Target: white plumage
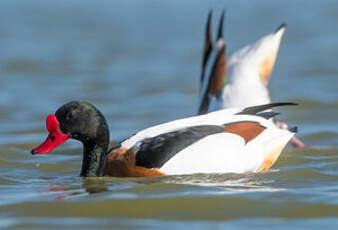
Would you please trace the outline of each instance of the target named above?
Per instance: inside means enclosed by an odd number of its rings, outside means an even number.
[[[199,116],[195,116],[183,119],[173,121],[148,128],[137,133],[124,141],[120,143],[121,147],[130,148],[135,147],[137,152],[139,146],[144,139],[153,137],[170,132],[193,126],[208,125],[224,125],[245,122],[251,122],[265,128],[263,132],[259,134],[253,139],[246,143],[242,136],[235,134],[226,132],[209,135],[190,145],[178,152],[162,166],[159,170],[167,174],[215,173],[239,173],[265,171],[263,166],[266,160],[274,153],[273,160],[268,168],[275,162],[284,147],[294,134],[287,130],[283,130],[278,128],[268,120],[260,116],[254,115],[246,115],[238,114],[243,109],[235,108],[230,109],[226,109]]]
[[[244,107],[268,103],[271,101],[267,87],[270,75],[273,69],[282,36],[285,30],[285,26],[281,26],[275,33],[268,34],[252,44],[246,46],[231,55],[227,64],[227,84],[224,89],[222,99],[223,99],[223,103],[219,109],[223,108],[240,107]]]
[[[160,170],[167,174],[181,174],[204,173],[239,173],[265,171],[266,170],[260,170],[265,161],[269,156],[272,153],[276,154],[276,160],[284,147],[292,137],[295,134],[286,130],[282,130],[273,125],[269,121],[259,118],[252,119],[252,116],[238,116],[238,118],[231,121],[233,122],[242,120],[247,121],[259,121],[259,123],[267,128],[253,140],[247,143],[245,143],[244,139],[238,135],[230,133],[221,133],[208,136],[182,150],[167,162]],[[281,150],[278,152],[274,153],[274,150]]]

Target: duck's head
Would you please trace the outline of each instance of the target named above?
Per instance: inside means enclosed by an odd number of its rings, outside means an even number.
[[[97,110],[91,103],[74,101],[61,106],[54,114],[50,114],[46,120],[46,125],[49,135],[43,143],[31,151],[32,154],[45,154],[51,152],[55,148],[59,146],[71,138],[81,141],[86,146],[100,145],[103,148],[107,148],[109,141],[109,133],[107,124],[105,119],[99,110]]]

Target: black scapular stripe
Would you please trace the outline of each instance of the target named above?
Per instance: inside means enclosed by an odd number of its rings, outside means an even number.
[[[159,168],[163,166],[166,162],[174,156],[180,151],[192,144],[205,137],[209,135],[223,132],[226,128],[224,126],[212,125],[202,125],[200,126],[195,126],[182,129],[175,131],[162,134],[151,138],[147,138],[143,140],[136,154],[136,165],[148,168]]]

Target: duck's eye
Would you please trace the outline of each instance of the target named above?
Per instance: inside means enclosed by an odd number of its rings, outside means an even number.
[[[71,120],[73,118],[73,114],[71,113],[69,113],[65,116],[67,121]]]
[[[53,135],[50,137],[51,141],[54,141],[55,139],[55,135]]]

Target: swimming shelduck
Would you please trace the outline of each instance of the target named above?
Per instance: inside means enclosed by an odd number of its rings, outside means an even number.
[[[46,126],[49,134],[46,140],[39,146],[31,151],[32,154],[44,154],[50,152],[70,138],[76,139],[83,143],[84,147],[81,176],[86,177],[113,176],[118,177],[149,177],[176,174],[209,173],[228,173],[263,172],[269,169],[277,159],[284,147],[294,134],[295,129],[285,130],[280,129],[267,120],[278,114],[274,112],[262,112],[277,106],[292,105],[292,103],[275,103],[239,109],[226,109],[199,116],[195,116],[158,125],[148,128],[132,135],[108,151],[109,133],[107,122],[101,112],[92,105],[86,102],[73,101],[61,106],[55,113],[48,116],[46,120]]]

